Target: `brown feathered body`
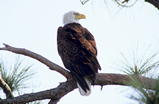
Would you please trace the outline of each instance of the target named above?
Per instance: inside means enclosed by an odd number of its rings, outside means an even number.
[[[71,73],[74,78],[81,87],[85,92],[90,89],[85,79],[86,77],[90,79],[93,83],[96,76],[96,73],[98,73],[98,69],[101,69],[97,59],[97,50],[95,41],[94,37],[88,30],[77,23],[69,23],[71,24],[66,24],[64,27],[60,27],[58,28],[57,39],[58,52],[61,57],[62,60],[64,65]]]

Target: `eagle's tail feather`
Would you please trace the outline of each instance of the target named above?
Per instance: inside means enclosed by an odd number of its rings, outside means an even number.
[[[86,78],[84,78],[89,88],[89,89],[90,90],[86,89],[86,93],[78,83],[77,81],[77,84],[79,91],[82,96],[89,96],[91,93],[91,80],[90,79],[85,77]]]

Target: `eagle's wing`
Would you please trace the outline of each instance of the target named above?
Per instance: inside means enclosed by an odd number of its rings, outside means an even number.
[[[81,29],[77,28],[77,29],[70,27],[59,27],[58,30],[57,42],[58,44],[58,50],[59,54],[61,57],[65,67],[70,70],[73,76],[85,92],[87,88],[89,90],[88,86],[85,81],[84,76],[90,76],[93,81],[95,77],[95,73],[97,73],[99,68],[100,69],[101,69],[96,57],[97,53],[96,45],[95,44],[94,37],[90,34],[88,30],[86,31],[82,26],[82,31],[80,31]]]

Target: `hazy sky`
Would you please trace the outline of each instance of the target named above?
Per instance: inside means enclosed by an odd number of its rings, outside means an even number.
[[[156,49],[159,44],[159,26],[158,28],[159,20],[159,12],[156,8],[149,4],[141,0],[138,0],[136,4],[132,7],[128,8],[123,8],[119,6],[114,2],[110,0],[109,1],[105,0],[91,0],[87,3],[85,5],[81,5],[80,0],[0,0],[0,47],[4,47],[2,43],[6,43],[12,46],[23,48],[27,49],[42,55],[57,64],[63,67],[62,62],[57,52],[56,38],[57,34],[57,28],[63,25],[62,20],[63,14],[71,10],[77,11],[86,15],[86,20],[81,20],[80,23],[90,31],[94,36],[97,44],[98,52],[98,59],[102,69],[101,73],[121,73],[121,72],[113,68],[116,61],[120,56],[120,51],[129,57],[130,53],[135,50],[138,45],[139,52],[148,51],[147,47],[151,50],[149,51]],[[84,97],[80,95],[77,89],[68,94],[60,100],[59,104],[87,104],[89,103],[94,104],[98,103],[99,104],[129,104],[136,104],[136,102],[128,98],[132,92],[130,88],[121,86],[104,86],[103,90],[101,91],[99,86],[93,86],[92,89],[92,93],[89,97]],[[30,63],[35,63],[35,68],[37,75],[31,83],[32,84],[40,85],[40,87],[36,87],[34,91],[40,91],[49,89],[58,86],[60,82],[64,82],[65,78],[61,75],[55,72],[50,70],[44,65],[40,63],[35,60],[29,58]],[[0,51],[0,55],[12,56],[13,54],[9,52]]]

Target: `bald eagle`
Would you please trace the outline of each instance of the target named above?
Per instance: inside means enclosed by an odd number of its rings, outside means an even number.
[[[57,42],[58,52],[62,60],[64,65],[70,72],[75,80],[76,80],[79,91],[82,96],[86,96],[90,95],[91,91],[91,85],[94,81],[96,76],[96,73],[98,73],[98,69],[101,70],[101,68],[97,59],[97,50],[95,40],[93,35],[85,28],[80,25],[78,21],[81,19],[86,19],[86,16],[83,14],[78,13],[78,12],[71,11],[63,15],[63,22],[64,26],[63,27],[59,27],[57,33]]]

